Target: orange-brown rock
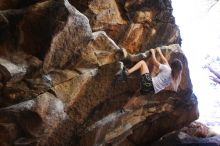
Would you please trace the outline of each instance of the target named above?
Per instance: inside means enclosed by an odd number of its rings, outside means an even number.
[[[114,0],[110,0],[106,1],[102,0],[94,0],[89,3],[89,10],[96,16],[92,16],[95,18],[93,19],[91,19],[91,23],[94,30],[101,29],[102,29],[109,26],[107,25],[119,25],[126,24],[126,21],[122,18],[120,13],[119,8],[116,1]]]
[[[90,20],[91,26],[93,31],[104,31],[115,41],[116,41],[122,37],[118,35],[125,32],[124,31],[126,28],[128,23],[126,19],[123,15],[120,10],[121,9],[120,6],[116,0],[107,0],[109,1],[101,0],[91,0],[93,1],[88,1],[88,7],[85,13]]]
[[[126,48],[126,49],[130,51],[128,52],[135,53],[133,52],[137,52],[140,50],[137,50],[141,44],[142,44],[144,39],[143,40],[144,36],[144,28],[143,24],[131,24],[128,30],[122,39],[123,40],[119,43],[120,47]]]
[[[85,14],[91,19],[92,29],[97,31],[102,30],[106,32],[115,42],[119,42],[127,49],[131,52],[135,52],[132,50],[137,50],[144,51],[156,47],[154,44],[163,45],[167,45],[179,43],[180,44],[181,42],[179,30],[175,23],[175,19],[172,15],[172,9],[171,4],[169,0],[162,1],[158,0],[153,1],[151,0],[142,0],[138,1],[122,0],[117,1],[116,6],[114,0],[107,2],[109,3],[93,0],[95,1],[87,1],[88,7]],[[163,42],[157,37],[163,37]],[[135,24],[135,28],[133,25],[130,24]],[[163,31],[166,30],[166,32]]]
[[[146,22],[151,23],[152,22],[155,15],[153,11],[147,10],[145,11],[137,11],[134,17],[134,22],[138,23],[142,23]]]

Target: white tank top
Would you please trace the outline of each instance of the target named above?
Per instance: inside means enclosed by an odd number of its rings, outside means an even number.
[[[157,93],[162,90],[171,83],[171,69],[169,65],[165,64],[160,64],[159,67],[159,74],[158,72],[157,76],[153,77],[152,80],[155,92],[156,93]]]

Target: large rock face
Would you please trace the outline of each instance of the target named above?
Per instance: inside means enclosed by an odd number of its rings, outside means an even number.
[[[106,31],[109,36],[121,47],[128,49],[132,53],[146,50],[152,47],[155,47],[161,45],[166,45],[178,43],[179,44],[181,43],[180,34],[179,30],[172,15],[172,9],[170,0],[142,0],[138,1],[122,0],[110,0],[106,2],[98,0],[89,0],[88,8],[85,13],[90,19],[93,31],[103,30]]]
[[[68,13],[67,9],[63,6],[63,2],[59,1],[44,1],[46,2],[37,3],[33,6],[28,7],[23,9],[12,9],[1,11],[1,18],[4,23],[3,31],[1,31],[0,39],[1,53],[3,53],[10,56],[10,53],[14,51],[24,51],[27,53],[37,57],[40,59],[44,59],[46,53],[51,45],[51,41],[53,36],[59,31],[60,27],[62,28],[65,24],[67,19]]]
[[[151,0],[139,1],[116,0],[102,1],[95,0],[71,1],[75,8],[66,0],[46,0],[42,1],[31,1],[27,3],[19,1],[8,1],[7,6],[0,3],[0,8],[5,11],[0,11],[0,127],[0,143],[5,146],[16,145],[36,145],[49,146],[72,145],[77,146],[110,145],[130,146],[147,145],[158,139],[169,132],[182,128],[198,118],[197,101],[196,97],[193,93],[188,67],[188,62],[181,50],[179,28],[175,25],[170,1]],[[144,58],[152,71],[152,64],[149,49],[160,45],[164,54],[170,62],[177,57],[183,62],[183,69],[181,81],[176,92],[168,88],[157,94],[151,94],[144,96],[139,94],[139,78],[138,74],[131,75],[126,82],[116,82],[115,75],[121,68],[121,60],[127,67]]]

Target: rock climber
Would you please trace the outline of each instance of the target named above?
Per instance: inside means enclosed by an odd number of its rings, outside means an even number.
[[[142,60],[138,62],[132,67],[128,69],[124,67],[123,68],[123,69],[115,74],[118,76],[128,76],[139,69],[141,76],[141,91],[140,89],[141,94],[156,93],[164,89],[168,86],[172,84],[176,84],[177,80],[179,81],[180,80],[183,67],[183,66],[182,62],[178,59],[174,59],[171,63],[170,66],[167,60],[162,53],[160,48],[158,47],[155,49],[150,49],[150,50],[152,57],[153,64],[155,68],[155,70],[159,70],[156,74],[156,76],[153,76],[152,72],[150,75],[149,69],[147,63],[143,60]],[[157,52],[158,52],[161,59],[161,63],[157,60],[155,54]],[[173,90],[177,91],[177,88],[179,87],[173,87]]]

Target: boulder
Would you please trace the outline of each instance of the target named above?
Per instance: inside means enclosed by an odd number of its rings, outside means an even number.
[[[111,38],[107,36],[105,32],[103,31],[93,32],[93,40],[89,42],[89,43],[86,49],[81,53],[81,57],[80,60],[75,67],[78,68],[92,68],[105,65],[106,64],[110,64],[123,59],[127,56],[127,52],[124,50],[119,48]]]
[[[87,1],[83,4],[89,3],[87,4],[88,8],[84,6],[83,10],[88,18],[91,20],[91,26],[94,31],[105,31],[117,44],[118,42],[120,46],[125,48],[132,53],[136,53],[139,51],[145,51],[151,48],[154,48],[158,46],[174,44],[181,44],[181,40],[180,33],[178,27],[175,23],[175,19],[172,14],[172,9],[171,2],[168,0],[164,1],[160,0],[150,0],[140,1],[136,2],[136,1],[121,0],[117,1],[113,0],[106,2],[99,1],[95,0],[90,0],[92,1]]]
[[[186,97],[186,92],[178,95],[171,93],[170,94],[164,93],[160,95],[150,96],[140,96],[132,97],[125,106],[124,110],[120,110],[110,114],[95,123],[88,128],[87,134],[82,136],[81,145],[88,145],[92,143],[92,145],[98,145],[119,144],[126,139],[131,142],[137,145],[148,145],[154,140],[158,139],[168,131],[172,132],[172,129],[178,129],[185,124],[189,124],[191,120],[189,119],[198,117],[198,111],[193,113],[192,111],[196,111],[195,107],[196,101],[197,103],[195,96]],[[182,108],[177,106],[183,100],[188,103],[189,107],[184,109],[184,113]],[[182,115],[179,118],[178,114],[180,110]],[[175,120],[175,123],[170,123],[170,120]],[[190,112],[192,115],[188,116]],[[194,103],[190,101],[194,100]]]
[[[0,119],[1,127],[2,131],[5,131],[5,135],[1,134],[0,142],[6,145],[32,145],[36,144],[40,140],[46,140],[47,135],[50,135],[57,126],[60,123],[68,117],[64,111],[64,105],[59,99],[55,98],[51,93],[46,92],[33,100],[29,100],[6,108],[2,108],[0,111]]]
[[[80,54],[87,45],[92,38],[92,31],[90,27],[88,18],[86,17],[82,14],[74,7],[67,1],[65,0],[65,5],[69,13],[69,16],[66,24],[62,30],[54,36],[52,41],[51,44],[50,49],[47,54],[44,60],[44,63],[43,68],[46,73],[54,68],[61,68],[66,67],[66,65],[70,62],[75,63],[77,60]]]
[[[115,42],[119,41],[120,37],[123,37],[120,35],[124,34],[124,32],[127,27],[128,22],[126,18],[121,12],[121,8],[119,3],[115,0],[110,0],[106,1],[102,0],[91,0],[93,1],[88,1],[88,7],[85,11],[85,15],[89,18],[91,25],[93,31],[105,31]]]
[[[42,89],[45,93],[46,85],[42,82],[41,86],[42,85],[44,84],[44,87],[40,87],[39,82],[40,81],[34,80],[37,82],[32,82],[30,81],[35,79],[30,79],[30,77],[33,78],[39,75],[41,71],[40,71],[42,67],[42,61],[35,57],[30,55],[28,55],[22,52],[18,52],[13,54],[9,57],[0,58],[1,74],[3,86],[1,88],[0,94],[2,98],[1,99],[0,107],[4,107],[10,105],[35,97],[42,93]]]
[[[42,60],[43,60],[50,47],[53,36],[61,29],[62,30],[65,25],[67,21],[68,12],[62,1],[52,1],[48,0],[50,1],[41,2],[31,5],[27,8],[15,9],[8,9],[0,12],[8,22],[8,27],[4,29],[0,36],[4,36],[4,38],[1,38],[0,45],[1,51],[0,55],[4,53],[4,57],[6,55],[10,56],[10,52],[22,51],[26,53],[34,56]]]
[[[166,0],[127,1],[121,0],[100,1],[94,0],[70,1],[77,6],[72,6],[67,0],[61,1],[47,1],[35,3],[26,8],[5,10],[0,12],[0,29],[5,28],[0,37],[0,51],[1,63],[4,67],[1,71],[1,78],[5,82],[0,84],[0,127],[6,134],[0,134],[0,143],[7,145],[36,145],[43,146],[70,145],[79,146],[102,145],[124,145],[129,146],[148,145],[169,132],[180,129],[198,118],[197,100],[193,92],[189,72],[187,59],[181,49],[179,30],[174,21],[170,1]],[[122,62],[128,67],[143,59],[148,63],[151,72],[153,68],[149,48],[160,46],[164,55],[170,62],[177,57],[183,64],[182,78],[175,91],[170,87],[156,94],[141,95],[139,89],[139,74],[135,73],[128,77],[126,81],[118,81],[115,74],[122,69]],[[156,57],[160,60],[158,53]],[[80,8],[81,12],[75,8]]]
[[[181,129],[181,132],[183,132],[191,136],[196,137],[202,138],[209,137],[217,136],[218,134],[216,133],[204,124],[200,122],[196,121],[193,122],[189,125],[188,126]]]
[[[170,133],[161,138],[160,140],[150,145],[153,146],[168,146],[187,145],[191,146],[195,145],[202,146],[206,145],[209,146],[218,146],[220,143],[220,136],[216,136],[205,138],[200,138],[191,136],[183,132],[174,132]]]
[[[67,140],[64,142],[61,140],[71,136],[74,130],[74,137],[80,141],[79,145],[96,145],[101,144],[105,145],[112,144],[120,144],[126,142],[134,142],[138,144],[148,144],[159,138],[163,135],[176,129],[179,129],[189,124],[198,118],[197,100],[195,96],[192,92],[192,87],[187,66],[187,62],[178,45],[162,46],[163,51],[169,59],[180,58],[184,65],[182,76],[187,76],[182,78],[177,92],[163,90],[161,93],[155,95],[141,96],[139,92],[138,76],[134,75],[125,82],[114,83],[115,74],[121,66],[117,62],[103,65],[98,68],[77,68],[76,72],[71,72],[69,80],[67,77],[64,82],[55,84],[51,91],[66,104],[66,112],[70,117],[70,121],[66,121],[66,123],[59,125],[59,127],[49,139],[50,144],[55,145],[70,145],[71,142]],[[65,129],[65,133],[58,137],[57,136],[64,131],[61,129]],[[170,119],[174,119],[175,123],[170,123]],[[52,81],[56,78],[51,78]]]
[[[127,23],[127,21],[125,21],[121,15],[118,5],[116,0],[107,0],[109,1],[101,0],[94,0],[90,1],[88,6],[89,8],[89,12],[92,13],[91,16],[92,17],[91,22],[92,27],[94,31],[102,29],[108,28],[108,25],[122,25]]]

